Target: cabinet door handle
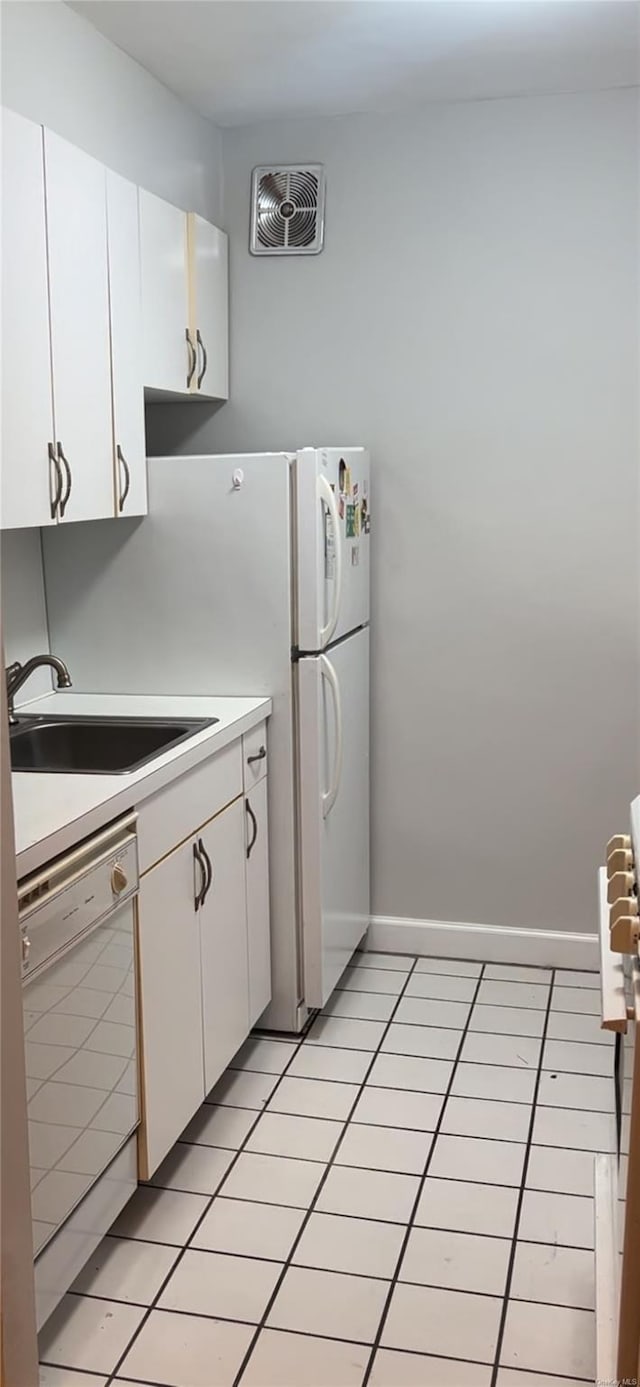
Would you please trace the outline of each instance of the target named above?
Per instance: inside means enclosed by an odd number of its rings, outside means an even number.
[[[248,861],[257,840],[258,832],[258,824],[256,816],[251,806],[248,797],[245,800],[245,805],[246,811],[251,821],[253,831],[251,839],[246,850],[246,856]]]
[[[60,502],[63,486],[63,478],[61,466],[53,444],[51,441],[48,445],[48,455],[50,462],[53,466],[56,478],[56,485],[54,497],[51,501],[51,518],[55,519],[57,510]]]
[[[203,902],[206,892],[207,883],[208,877],[204,861],[199,850],[199,845],[193,844],[194,868],[198,867],[200,874],[200,879],[199,886],[196,884],[194,895],[194,910],[196,913]]]
[[[189,328],[186,327],[185,334],[190,356],[189,365],[187,375],[187,387],[190,388],[197,366],[197,355],[195,346],[193,342]]]
[[[247,764],[252,764],[256,762],[260,762],[266,758],[266,748],[263,744],[257,753],[252,755],[247,758]]]
[[[129,467],[119,443],[117,446],[117,460],[121,467],[124,471],[125,481],[124,487],[119,497],[118,506],[119,513],[122,513],[126,499],[129,493],[131,480]]]
[[[66,490],[60,501],[60,517],[64,516],[71,492],[72,488],[72,475],[70,466],[63,449],[61,442],[57,442],[57,454],[65,469],[67,482]]]
[[[196,336],[198,346],[201,348],[203,361],[202,368],[197,379],[197,386],[200,388],[207,369],[208,360],[205,346],[199,329],[198,328]]]
[[[213,869],[212,864],[202,839],[198,839],[198,846],[199,852],[204,860],[206,872],[204,891],[200,900],[200,905],[203,905],[208,895],[213,879]]]

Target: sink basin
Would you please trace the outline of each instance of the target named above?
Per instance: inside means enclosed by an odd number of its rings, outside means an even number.
[[[216,718],[202,719],[102,718],[55,715],[56,716],[22,718],[10,734],[11,763],[13,771],[30,772],[116,774],[130,772],[142,766],[152,759],[220,720]]]

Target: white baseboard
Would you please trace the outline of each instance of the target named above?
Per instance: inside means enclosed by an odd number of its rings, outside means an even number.
[[[599,967],[598,934],[501,927],[469,923],[423,920],[400,917],[372,916],[365,947],[375,950],[426,956],[475,960],[489,962],[597,971]]]

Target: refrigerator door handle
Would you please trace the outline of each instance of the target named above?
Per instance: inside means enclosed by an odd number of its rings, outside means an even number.
[[[335,566],[333,584],[333,601],[332,610],[326,625],[319,629],[320,646],[326,646],[331,639],[338,623],[342,591],[342,546],[340,525],[337,505],[334,492],[324,475],[320,473],[317,478],[317,497],[328,509],[332,525],[334,538]]]
[[[333,665],[325,655],[320,655],[319,659],[322,677],[326,680],[331,690],[334,705],[336,736],[333,771],[331,784],[328,790],[322,793],[322,806],[323,818],[327,818],[333,807],[337,798],[341,782],[343,755],[343,724],[339,682]]]

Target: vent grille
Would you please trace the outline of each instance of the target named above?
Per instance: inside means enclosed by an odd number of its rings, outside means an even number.
[[[252,212],[250,250],[254,254],[317,254],[322,250],[324,226],[324,169],[318,165],[309,165],[303,168],[288,166],[259,167],[253,171],[252,186]]]

